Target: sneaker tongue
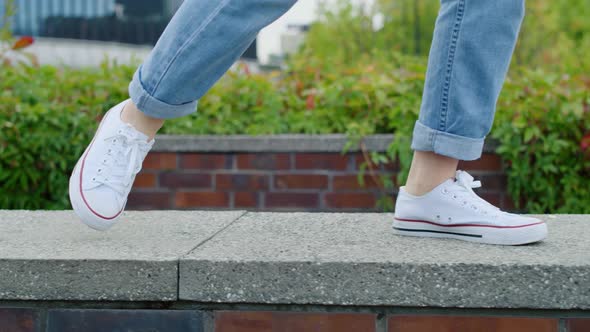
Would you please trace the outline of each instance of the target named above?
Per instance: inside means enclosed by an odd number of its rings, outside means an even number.
[[[499,208],[494,206],[477,195],[473,190],[473,188],[477,188],[481,187],[481,181],[474,181],[474,179],[471,175],[464,171],[458,170],[456,173],[456,180],[454,181],[454,185],[460,187],[465,191],[469,193],[469,195],[477,201],[485,206],[498,210]]]

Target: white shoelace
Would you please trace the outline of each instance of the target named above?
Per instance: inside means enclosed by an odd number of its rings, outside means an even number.
[[[481,181],[474,181],[474,179],[471,175],[464,171],[458,170],[455,175],[457,187],[454,188],[460,187],[457,191],[453,190],[454,197],[458,198],[463,199],[465,203],[471,203],[475,207],[474,210],[478,209],[486,214],[489,213],[493,214],[499,212],[499,208],[491,204],[480,197],[472,189],[481,187]]]
[[[136,174],[141,170],[143,159],[153,144],[154,140],[147,142],[145,137],[141,137],[134,132],[132,127],[128,126],[118,131],[117,135],[112,136],[105,139],[109,147],[108,155],[113,159],[110,163],[108,159],[103,160],[103,166],[107,171],[102,173],[100,168],[101,176],[96,178],[96,182],[103,184],[111,188],[121,195],[126,195]]]

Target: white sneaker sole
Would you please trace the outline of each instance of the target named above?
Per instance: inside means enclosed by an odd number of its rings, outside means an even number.
[[[69,197],[73,210],[83,223],[96,230],[105,231],[112,227],[123,212],[125,205],[115,216],[103,216],[92,209],[86,201],[82,192],[81,179],[81,174],[83,165],[88,152],[94,142],[94,137],[91,142],[76,165],[69,181]],[[102,121],[97,130],[98,133],[102,125]],[[108,116],[109,111],[104,117]]]
[[[447,238],[486,244],[505,245],[519,245],[537,242],[546,238],[548,233],[546,223],[542,222],[538,222],[520,226],[494,226],[467,224],[447,225],[443,225],[428,221],[421,220],[401,219],[395,218],[392,225],[394,233],[400,235],[422,237]]]

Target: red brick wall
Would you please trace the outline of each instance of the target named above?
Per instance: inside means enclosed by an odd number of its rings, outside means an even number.
[[[0,308],[0,331],[29,332],[80,332],[119,331],[138,332],[142,331],[165,332],[356,332],[585,332],[590,331],[590,320],[587,312],[574,317],[566,312],[549,314],[539,311],[534,314],[516,311],[512,314],[498,314],[482,311],[478,314],[457,311],[435,314],[391,314],[387,312],[339,312],[332,309],[328,312],[314,311],[232,311],[166,310],[151,309],[147,310],[40,308]]]
[[[383,192],[380,181],[369,175],[364,175],[365,185],[361,186],[357,180],[360,166],[364,160],[361,153],[344,154],[336,153],[189,153],[156,152],[149,154],[138,177],[129,199],[128,209],[204,209],[294,210],[329,211],[358,211],[377,210],[376,201],[383,195],[395,196],[395,192]],[[506,192],[506,180],[500,158],[493,154],[484,154],[482,158],[476,161],[461,163],[460,168],[468,171],[483,183],[483,189],[478,192],[490,202],[505,209],[513,209],[511,201]],[[385,176],[394,179],[398,171],[397,165],[379,165],[375,170],[376,177]]]

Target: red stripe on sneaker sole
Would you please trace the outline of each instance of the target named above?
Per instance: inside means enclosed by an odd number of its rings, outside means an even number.
[[[394,217],[394,219],[400,221],[409,222],[424,223],[442,227],[479,227],[508,229],[513,228],[520,228],[532,226],[541,224],[545,223],[542,221],[523,225],[515,226],[496,226],[490,225],[468,224],[464,224],[448,225],[440,224],[433,222],[423,220],[405,219]]]
[[[83,157],[81,162],[79,182],[79,191],[83,201],[89,210],[96,216],[101,218],[105,220],[110,220],[114,219],[120,215],[124,211],[124,207],[116,214],[114,216],[110,217],[103,216],[92,209],[86,199],[83,193],[82,186],[82,182],[84,166],[86,158],[91,148],[98,133],[102,126],[102,121],[94,137],[86,151]],[[109,110],[103,119],[103,121],[110,112]]]

